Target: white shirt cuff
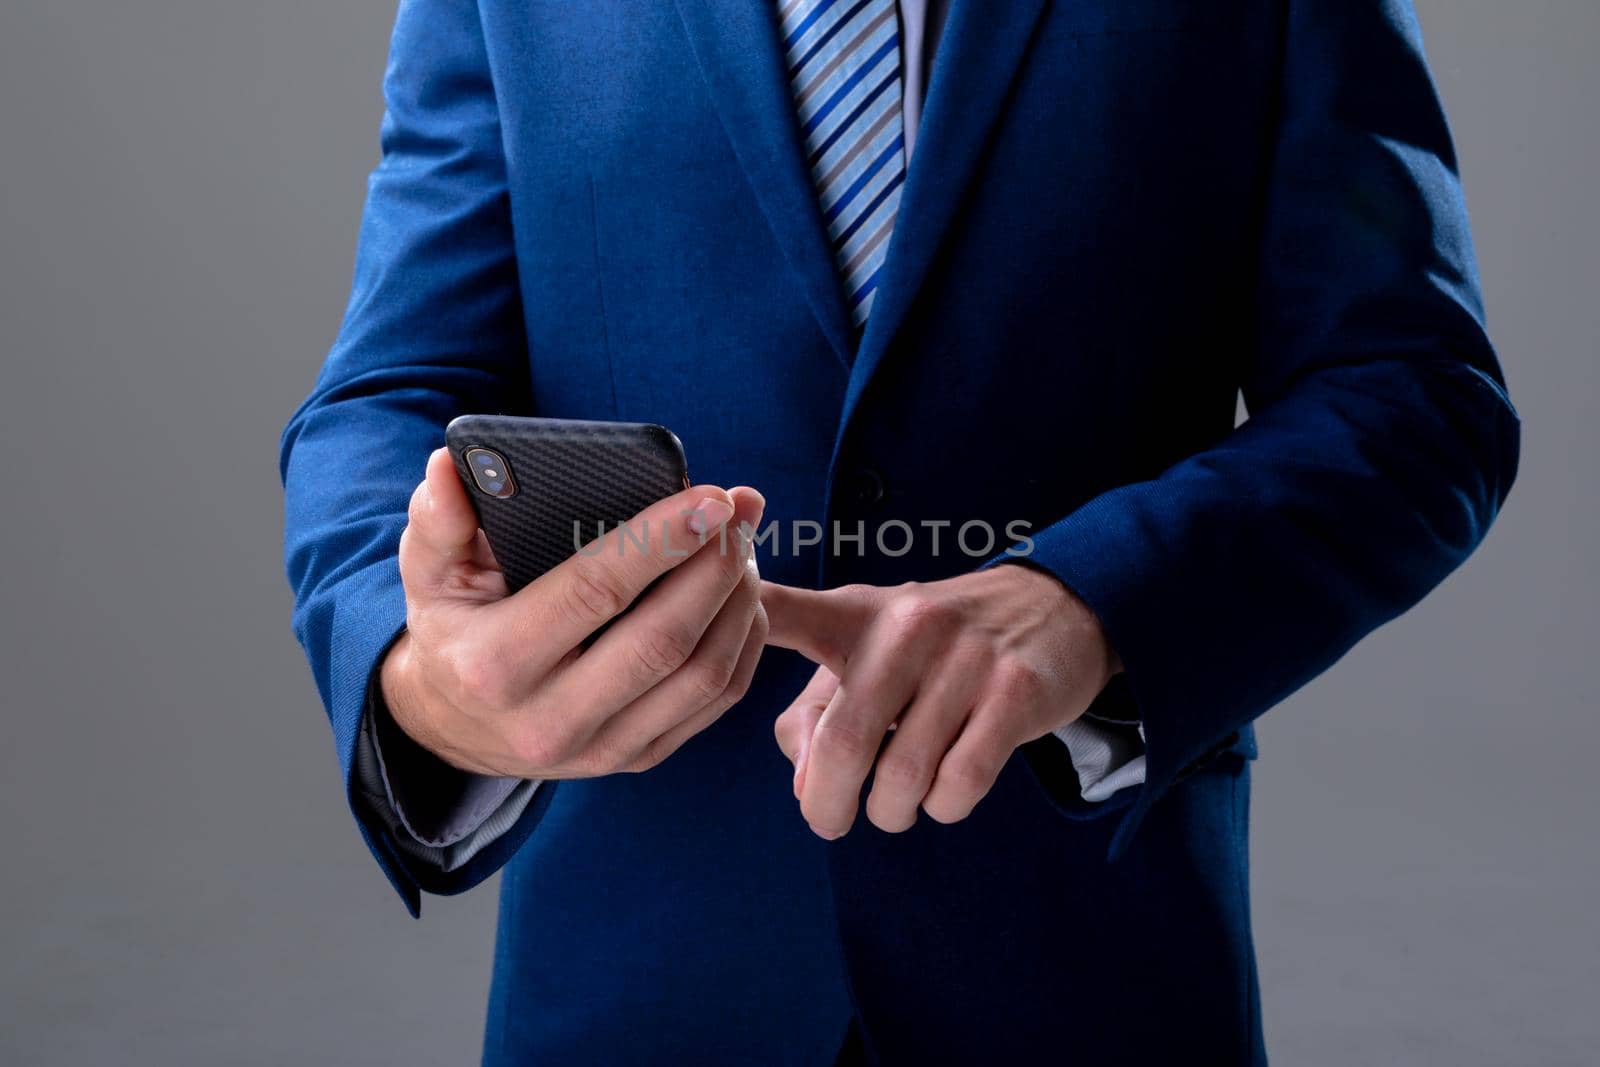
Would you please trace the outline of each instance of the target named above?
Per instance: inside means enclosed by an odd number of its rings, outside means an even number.
[[[1108,799],[1121,790],[1143,784],[1146,776],[1146,759],[1142,724],[1135,730],[1115,727],[1087,716],[1083,716],[1052,734],[1065,745],[1079,780],[1081,796],[1086,802],[1097,803]]]
[[[389,831],[398,848],[411,858],[447,873],[463,867],[478,853],[509,831],[523,814],[539,786],[539,781],[470,775],[451,807],[432,820],[434,825],[420,828],[407,813],[385,764],[375,720],[375,710],[370,699],[358,735],[354,758],[354,770],[358,790],[372,812]],[[408,783],[409,790],[426,790],[429,783]]]

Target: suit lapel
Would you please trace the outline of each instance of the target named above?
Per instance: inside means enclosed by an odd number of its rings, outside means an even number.
[[[989,134],[1005,102],[1046,0],[1009,0],[995,4],[984,0],[955,0],[936,57],[915,151],[910,165],[883,278],[852,370],[840,426],[840,440],[865,388],[909,310],[977,167]]]
[[[841,363],[848,369],[855,354],[855,339],[805,154],[778,34],[774,0],[675,0],[694,53],[736,155],[751,182],[763,212],[798,281],[808,303]]]

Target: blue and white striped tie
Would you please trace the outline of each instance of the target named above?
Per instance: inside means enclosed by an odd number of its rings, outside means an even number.
[[[900,38],[896,0],[778,0],[781,31],[810,166],[856,326],[863,327],[870,314],[899,206],[906,167],[902,104]]]

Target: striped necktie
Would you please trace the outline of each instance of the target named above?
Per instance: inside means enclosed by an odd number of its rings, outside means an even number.
[[[906,168],[902,104],[900,38],[896,0],[777,0],[784,48],[812,174],[856,327],[864,327],[872,307],[898,209]]]

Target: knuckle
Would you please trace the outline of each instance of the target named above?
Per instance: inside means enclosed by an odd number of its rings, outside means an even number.
[[[516,740],[515,755],[524,766],[539,771],[548,771],[563,764],[570,755],[562,739],[544,731],[530,730],[525,732]]]
[[[682,631],[664,628],[650,629],[630,645],[636,674],[642,680],[655,680],[665,677],[684,665],[693,651],[692,643]]]
[[[735,672],[724,690],[722,699],[728,708],[735,705],[747,695],[751,687],[753,676],[751,672],[746,672],[742,674]]]
[[[943,601],[930,596],[919,588],[901,590],[889,603],[886,609],[886,616],[896,635],[903,639],[913,639],[945,629],[952,620],[952,609]]]
[[[690,680],[694,693],[701,698],[702,703],[710,703],[723,697],[732,683],[737,662],[730,656],[719,656],[705,657],[701,662],[692,665],[690,669],[691,675]]]
[[[623,773],[643,773],[653,769],[663,763],[669,753],[667,745],[662,739],[658,738],[650,743],[632,760],[619,770]]]
[[[407,511],[408,526],[416,526],[426,521],[429,497],[426,482],[419,484],[413,492],[408,502]]]
[[[1027,704],[1037,699],[1043,691],[1043,679],[1037,669],[1023,661],[1009,658],[996,666],[994,676],[994,686],[997,693],[1008,704]]]
[[[781,748],[788,752],[795,748],[802,737],[809,737],[814,731],[815,719],[807,714],[809,707],[801,704],[794,704],[781,713],[773,724],[774,736]]]
[[[881,756],[875,772],[877,778],[892,787],[915,787],[926,783],[932,778],[932,769],[926,759],[919,753],[908,751],[891,751]]]
[[[614,572],[592,557],[580,556],[570,580],[566,585],[567,597],[567,610],[570,617],[582,623],[598,623],[616,616],[627,606],[628,599],[623,590],[621,582]]]
[[[857,759],[868,752],[868,741],[864,731],[857,724],[844,721],[836,716],[825,716],[817,723],[812,741],[813,751],[821,756]]]
[[[403,583],[407,582],[408,572],[414,559],[418,547],[414,527],[408,524],[402,531],[399,539],[397,552]]]
[[[581,745],[574,738],[562,745],[563,757],[560,763],[571,769],[572,776],[585,778],[600,777],[620,772],[630,764],[637,754],[631,751],[624,751],[614,744],[592,739]]]
[[[620,750],[608,746],[598,748],[590,755],[587,762],[592,776],[598,777],[625,772],[635,762],[641,758],[641,753]]]
[[[945,780],[955,793],[964,799],[973,800],[985,794],[993,781],[994,775],[983,761],[970,756],[949,759],[940,767],[939,777]]]
[[[602,777],[614,773],[620,769],[621,762],[613,759],[603,750],[590,749],[572,756],[560,762],[565,778],[582,779]]]

